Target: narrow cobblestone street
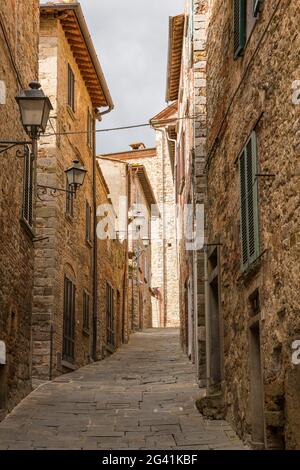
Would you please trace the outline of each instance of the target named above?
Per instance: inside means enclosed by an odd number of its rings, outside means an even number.
[[[0,425],[0,449],[148,449],[243,449],[243,446],[227,423],[223,421],[214,422],[204,420],[195,407],[195,400],[199,395],[199,390],[194,380],[194,369],[180,349],[177,329],[151,330],[134,335],[129,344],[121,348],[116,354],[101,362],[93,364],[41,386],[23,401]]]

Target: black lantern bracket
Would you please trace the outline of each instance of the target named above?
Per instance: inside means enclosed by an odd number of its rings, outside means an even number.
[[[76,193],[77,193],[76,189],[72,190],[65,189],[52,186],[38,185],[37,186],[37,194],[38,199],[43,200],[42,197],[43,196],[48,194],[52,197],[58,197],[66,193],[76,197]]]
[[[17,147],[23,147],[23,149],[19,149],[19,148],[16,150],[15,156],[19,158],[24,158],[28,153],[28,149],[27,151],[28,145],[32,147],[33,143],[32,141],[0,141],[0,154],[1,154],[5,153],[14,148]]]

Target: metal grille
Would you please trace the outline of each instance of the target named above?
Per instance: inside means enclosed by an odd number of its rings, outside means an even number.
[[[72,281],[65,275],[64,286],[64,306],[63,329],[63,349],[62,354],[63,360],[70,362],[74,362],[75,356],[75,290],[75,286]]]

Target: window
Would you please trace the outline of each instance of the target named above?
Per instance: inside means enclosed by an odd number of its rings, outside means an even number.
[[[244,149],[239,159],[240,183],[241,211],[241,247],[242,253],[241,260],[242,270],[245,271],[259,256],[259,225],[258,202],[257,158],[257,150],[256,133],[253,132]]]
[[[89,332],[90,328],[90,296],[85,290],[83,293],[83,329],[85,332]]]
[[[246,44],[246,0],[234,0],[234,58],[239,57],[242,53]]]
[[[86,241],[90,243],[91,243],[91,224],[92,214],[91,207],[87,201],[86,203]]]
[[[234,58],[237,59],[243,52],[246,45],[247,41],[251,35],[253,29],[260,11],[262,0],[233,0],[234,16]]]
[[[87,144],[91,150],[93,147],[93,119],[92,115],[88,109],[87,116]]]
[[[22,217],[31,228],[33,224],[33,163],[31,153],[28,147],[25,148],[24,167],[24,179],[23,194],[23,198]]]
[[[68,106],[73,110],[71,111],[75,112],[75,79],[74,74],[69,64],[68,67]]]
[[[69,216],[73,217],[74,215],[74,195],[72,192],[72,187],[68,184],[68,180],[66,183],[66,190],[68,191],[66,194],[66,212]]]
[[[107,340],[107,344],[111,346],[114,346],[114,291],[110,284],[108,283],[107,282],[106,289],[106,320]]]
[[[75,286],[71,280],[65,275],[64,286],[64,301],[63,324],[63,347],[62,356],[65,361],[72,363],[74,362],[75,354]]]

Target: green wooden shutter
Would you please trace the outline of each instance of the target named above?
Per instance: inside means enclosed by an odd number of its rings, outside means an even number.
[[[248,219],[247,198],[246,175],[246,153],[244,150],[240,158],[239,164],[240,168],[240,195],[241,209],[240,222],[241,226],[240,230],[241,240],[241,265],[242,271],[246,270],[248,266]]]
[[[248,165],[249,168],[248,173],[249,173],[248,178],[249,185],[251,184],[251,190],[249,186],[248,196],[248,207],[252,207],[248,214],[249,222],[249,264],[256,260],[259,255],[259,224],[258,201],[258,186],[257,169],[258,171],[257,162],[257,148],[256,133],[253,131],[250,139],[247,145]]]
[[[246,0],[234,0],[234,58],[240,56],[244,49],[246,42]]]
[[[261,0],[253,0],[253,14],[255,18],[258,15],[260,6]]]
[[[256,260],[259,255],[259,224],[258,201],[258,189],[257,168],[257,149],[256,134],[253,132],[240,157],[240,183],[241,217],[241,267],[243,272]]]

